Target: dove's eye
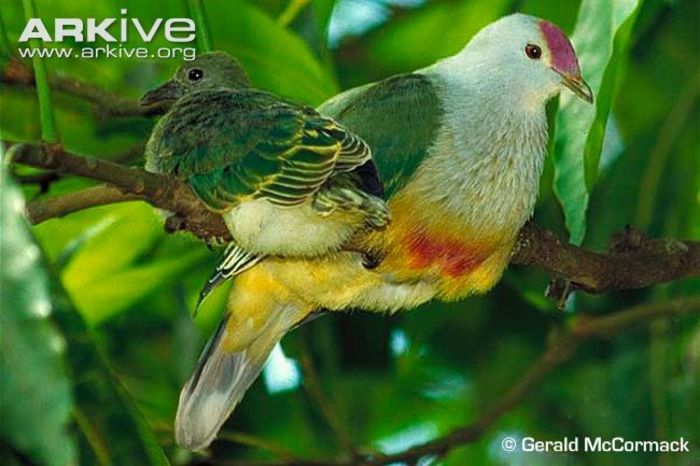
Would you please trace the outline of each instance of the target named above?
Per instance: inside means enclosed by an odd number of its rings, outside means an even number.
[[[542,54],[542,51],[540,47],[536,45],[532,44],[528,44],[525,48],[525,52],[528,57],[536,60],[540,58]]]
[[[188,79],[191,81],[196,81],[200,80],[203,76],[203,74],[204,74],[202,70],[198,68],[192,68],[194,69],[190,69],[188,75]]]

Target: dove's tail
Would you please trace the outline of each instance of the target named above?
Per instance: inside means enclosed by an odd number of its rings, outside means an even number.
[[[214,439],[220,428],[258,376],[271,351],[284,335],[308,314],[309,309],[302,309],[302,305],[290,301],[284,289],[270,278],[260,266],[238,277],[229,298],[228,312],[206,346],[198,362],[198,366],[181,391],[175,423],[176,442],[185,449],[196,450],[207,447]]]

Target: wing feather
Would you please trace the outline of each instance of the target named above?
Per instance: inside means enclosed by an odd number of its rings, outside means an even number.
[[[330,118],[322,116],[312,109],[286,102],[261,91],[220,89],[200,92],[180,100],[157,126],[147,148],[148,167],[186,179],[196,194],[211,210],[223,212],[248,199],[265,198],[278,205],[289,206],[301,204],[315,194],[322,185],[335,173],[353,170],[371,159],[371,151],[364,141],[346,130]]]
[[[356,137],[362,138],[372,150],[372,158],[378,169],[387,196],[391,197],[409,180],[427,154],[440,126],[444,112],[439,94],[441,85],[434,77],[419,73],[409,73],[395,76],[380,82],[349,90],[329,100],[319,107],[319,112],[334,119]]]

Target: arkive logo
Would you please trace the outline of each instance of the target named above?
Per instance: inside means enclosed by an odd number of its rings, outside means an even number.
[[[152,22],[143,22],[137,18],[127,17],[128,9],[121,9],[120,12],[123,16],[119,18],[106,18],[99,21],[94,18],[56,18],[51,31],[40,18],[30,18],[19,38],[19,42],[26,42],[32,39],[39,39],[45,42],[63,42],[67,37],[77,42],[93,43],[100,39],[109,42],[124,42],[139,37],[145,42],[151,42],[162,27],[166,39],[170,42],[179,43],[190,42],[195,39],[196,30],[194,21],[189,18],[157,18]]]

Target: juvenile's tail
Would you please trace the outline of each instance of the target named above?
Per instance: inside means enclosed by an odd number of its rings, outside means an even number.
[[[259,290],[235,284],[230,305],[241,304],[240,308],[234,308],[222,321],[201,355],[198,366],[181,391],[175,423],[175,435],[177,443],[184,448],[194,450],[205,448],[213,441],[220,428],[257,377],[273,348],[292,327],[304,317],[299,305],[274,299],[274,294],[255,295]]]

